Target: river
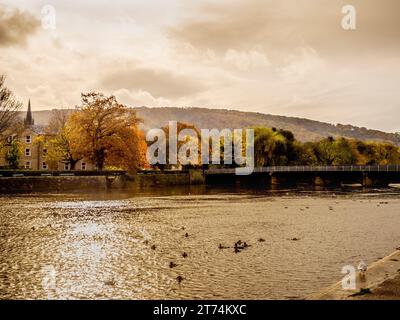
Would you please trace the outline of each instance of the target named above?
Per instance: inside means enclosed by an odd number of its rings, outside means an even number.
[[[166,190],[150,190],[137,193],[4,195],[0,197],[0,299],[301,299],[324,288],[341,279],[341,268],[346,265],[356,265],[362,259],[370,263],[391,253],[400,243],[400,193],[394,190],[335,190],[325,191],[289,190],[266,191],[193,188],[170,188]],[[239,240],[248,244],[247,248],[235,252],[234,244]]]

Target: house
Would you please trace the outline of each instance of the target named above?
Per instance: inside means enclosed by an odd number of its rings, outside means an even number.
[[[15,128],[15,132],[9,134],[7,142],[10,146],[14,139],[18,139],[20,144],[21,150],[20,167],[27,170],[36,170],[38,171],[54,169],[63,171],[67,171],[71,169],[69,163],[65,162],[58,162],[58,168],[50,168],[46,160],[47,151],[45,146],[45,142],[50,136],[45,133],[45,127],[40,125],[35,125],[31,109],[31,104],[29,99],[27,112],[23,124],[22,128]],[[84,159],[78,162],[75,167],[75,170],[93,170],[94,166]],[[4,149],[0,158],[0,167],[5,168],[9,165],[5,155],[5,151]]]

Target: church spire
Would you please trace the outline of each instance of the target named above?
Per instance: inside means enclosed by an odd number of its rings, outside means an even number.
[[[34,125],[34,120],[32,115],[30,99],[29,98],[28,104],[28,108],[25,120],[24,119],[24,123],[27,127],[28,126]]]

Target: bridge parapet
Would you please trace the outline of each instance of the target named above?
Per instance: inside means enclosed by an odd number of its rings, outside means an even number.
[[[346,166],[281,166],[259,167],[254,168],[254,173],[295,172],[400,172],[400,165],[350,165]],[[205,175],[224,174],[235,174],[235,168],[220,168],[218,169],[209,169],[205,171]]]

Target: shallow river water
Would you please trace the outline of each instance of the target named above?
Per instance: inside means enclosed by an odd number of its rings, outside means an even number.
[[[301,299],[326,287],[341,279],[341,268],[346,265],[357,265],[361,258],[370,263],[389,254],[400,245],[400,194],[392,190],[362,192],[328,191],[319,192],[286,190],[278,192],[233,191],[179,190],[172,189],[163,193],[153,191],[136,194],[64,195],[20,195],[0,197],[0,299],[45,299],[49,298],[74,299],[248,299]],[[250,247],[235,253],[233,247],[237,240],[245,241]]]

